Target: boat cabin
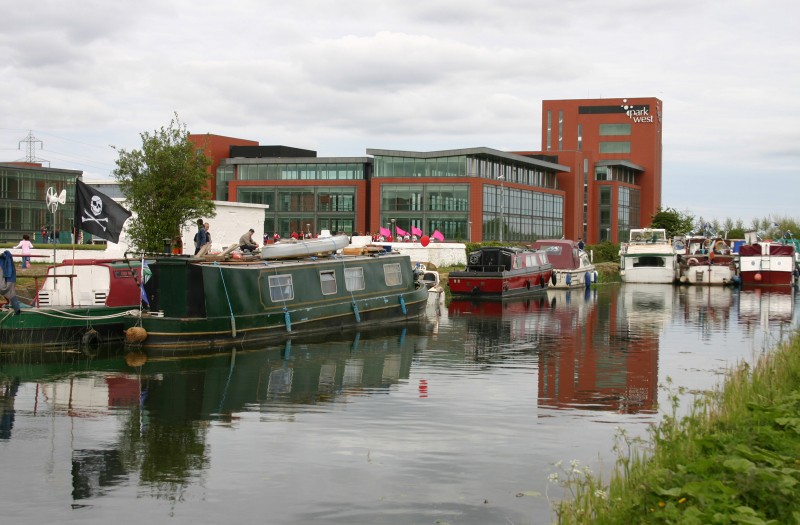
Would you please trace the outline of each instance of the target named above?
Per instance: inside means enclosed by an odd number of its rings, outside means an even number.
[[[549,264],[548,256],[543,252],[536,252],[515,247],[485,247],[469,254],[466,272],[491,273],[499,273],[528,268],[537,268]]]

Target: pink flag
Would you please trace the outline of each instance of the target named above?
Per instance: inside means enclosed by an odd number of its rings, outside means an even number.
[[[442,241],[444,240],[444,236],[438,229],[433,232],[432,237],[438,241]]]
[[[421,230],[416,227],[412,226],[411,231],[413,236],[414,235],[421,236],[422,234],[422,230]]]
[[[395,228],[397,235],[402,236],[404,236],[408,234],[408,232],[403,230],[400,228],[396,226]]]
[[[379,231],[381,236],[388,237],[390,234],[390,230],[386,228],[382,227],[380,227]]]

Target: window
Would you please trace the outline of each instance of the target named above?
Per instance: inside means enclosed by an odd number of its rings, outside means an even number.
[[[402,274],[399,262],[390,264],[383,264],[384,271],[385,283],[388,286],[398,286],[402,284]]]
[[[365,289],[365,283],[363,273],[363,268],[359,267],[354,268],[345,268],[345,282],[347,291],[356,291]]]
[[[630,147],[631,143],[628,141],[621,141],[619,142],[600,142],[599,149],[599,153],[604,154],[623,153],[625,154],[630,153]]]
[[[631,135],[631,124],[600,124],[600,136],[624,136]]]
[[[295,299],[294,298],[292,276],[288,274],[284,275],[269,276],[270,299],[274,302],[281,302]]]
[[[320,278],[321,290],[323,295],[329,295],[337,293],[337,285],[336,281],[335,272],[331,270],[332,271],[320,271]]]

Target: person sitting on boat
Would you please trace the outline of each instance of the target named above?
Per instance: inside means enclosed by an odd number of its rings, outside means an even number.
[[[240,248],[243,252],[248,251],[252,253],[258,247],[257,243],[253,240],[252,236],[254,233],[254,229],[251,228],[245,233],[241,236],[239,242]]]
[[[299,236],[297,232],[296,231],[292,231],[291,236],[292,239],[297,240],[299,239]]]
[[[16,315],[20,315],[20,304],[15,292],[16,284],[16,272],[13,260],[13,255],[6,249],[0,256],[0,294],[8,300]]]
[[[281,239],[281,238],[277,231],[275,231],[273,237],[273,241],[276,243],[280,241]]]
[[[583,240],[581,239],[583,238],[579,238],[578,241],[578,247],[580,251],[584,250],[585,245]]]

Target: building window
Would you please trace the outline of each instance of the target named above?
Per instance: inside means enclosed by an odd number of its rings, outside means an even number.
[[[552,114],[551,110],[547,111],[546,135],[546,150],[551,152],[552,146]]]
[[[563,196],[486,184],[483,189],[483,221],[482,236],[484,240],[498,240],[502,237],[503,241],[529,241],[542,238],[560,237],[563,232]]]
[[[620,141],[618,142],[600,142],[599,147],[599,153],[604,154],[629,154],[631,150],[631,143],[628,141]]]
[[[598,190],[599,192],[599,218],[598,222],[599,234],[599,238],[601,242],[606,241],[611,241],[611,218],[612,196],[612,186],[600,186]]]
[[[558,121],[558,151],[563,151],[563,120],[564,122],[563,114],[563,110],[559,110]]]
[[[577,148],[578,151],[582,151],[582,124],[578,124]]]
[[[631,124],[600,124],[600,128],[599,132],[600,136],[627,136],[631,135]]]

